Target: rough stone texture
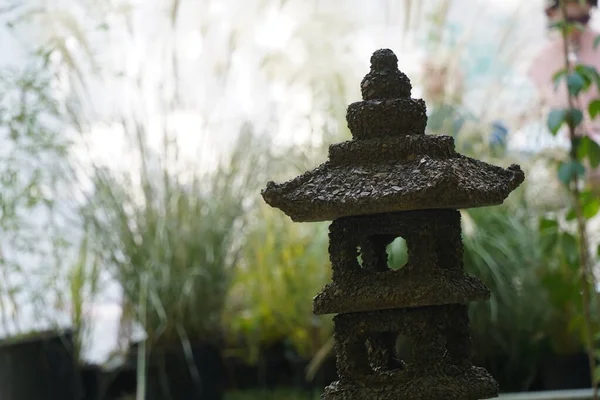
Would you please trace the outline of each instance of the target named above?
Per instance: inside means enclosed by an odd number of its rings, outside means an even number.
[[[326,388],[322,398],[330,400],[476,400],[497,397],[498,388],[493,379],[484,369],[477,367],[456,367],[450,366],[445,368],[434,369],[427,371],[408,371],[404,373],[394,372],[384,373],[380,379],[373,379],[369,382],[356,383],[345,381],[337,381]]]
[[[332,265],[334,282],[329,284],[314,300],[314,314],[323,314],[367,311],[396,308],[419,307],[452,303],[465,304],[472,301],[489,299],[490,292],[480,280],[463,274],[460,214],[457,210],[425,210],[342,218],[334,221],[330,227],[330,260]],[[401,270],[393,271],[388,268],[386,248],[398,236],[406,240],[408,249],[409,261]],[[362,266],[358,260],[359,253],[362,258]]]
[[[366,166],[376,164],[380,161],[392,163],[400,163],[412,161],[423,156],[427,156],[433,159],[445,159],[457,156],[454,147],[454,138],[449,136],[400,136],[396,137],[388,137],[372,140],[362,140],[348,141],[331,145],[329,149],[329,165],[334,166],[362,165]]]
[[[449,208],[454,209],[487,206],[501,204],[510,193],[524,181],[524,174],[518,165],[511,165],[507,170],[455,153],[453,138],[445,136],[425,136],[424,132],[427,120],[425,102],[409,98],[411,89],[409,79],[397,69],[397,58],[390,49],[376,50],[371,59],[371,70],[360,83],[364,100],[348,106],[347,119],[354,140],[330,146],[330,159],[315,169],[282,184],[268,183],[262,194],[268,204],[281,210],[298,222],[335,220],[346,216],[394,212],[412,210]]]
[[[334,317],[336,346],[340,380],[327,388],[324,397],[328,399],[464,399],[482,399],[496,396],[498,391],[497,384],[487,372],[470,364],[470,351],[471,339],[468,327],[468,311],[465,305],[448,305],[444,306],[343,314]],[[394,340],[389,339],[399,334],[410,336],[413,347],[411,360],[394,360]],[[373,340],[380,342],[386,333],[389,338],[382,344],[388,346],[388,352],[382,353],[380,349],[377,358],[380,363],[369,362],[373,357],[371,346],[365,344]],[[388,359],[381,362],[382,354],[387,355]]]
[[[494,166],[464,156],[458,155],[445,159],[435,158],[425,155],[403,162],[385,161],[352,165],[337,165],[327,162],[317,168],[281,185],[269,182],[263,193],[263,197],[269,205],[280,209],[297,222],[320,221],[331,220],[347,216],[411,210],[448,208],[452,209],[469,208],[501,204],[505,199],[524,179],[524,174],[518,166],[512,165],[507,169]]]
[[[503,169],[456,153],[451,136],[425,136],[426,110],[423,100],[410,99],[411,86],[407,77],[397,69],[397,58],[389,49],[375,51],[371,60],[371,70],[361,82],[363,101],[348,106],[347,120],[354,140],[330,146],[328,162],[284,184],[268,183],[262,194],[267,203],[282,210],[295,221],[314,221],[331,220],[329,252],[333,271],[332,280],[314,299],[313,306],[315,314],[340,313],[333,319],[339,381],[327,387],[322,397],[326,400],[473,400],[495,397],[498,393],[497,383],[486,371],[471,364],[471,342],[467,304],[472,301],[489,299],[490,292],[479,279],[464,275],[460,217],[459,208],[499,205],[525,178],[518,165]],[[406,240],[409,260],[399,271],[388,268],[387,246],[400,236]],[[395,345],[399,335],[408,338],[412,346],[411,358],[404,360],[398,359]]]
[[[370,60],[371,64],[370,72],[363,78],[360,86],[363,100],[376,100],[406,98],[410,97],[412,88],[409,79],[405,74],[398,70],[398,60],[395,54],[389,49],[381,49],[374,52]]]
[[[466,304],[472,301],[489,300],[490,292],[480,280],[473,277],[445,272],[433,273],[424,275],[412,273],[405,270],[398,272],[394,272],[371,274],[364,273],[355,275],[354,279],[347,283],[342,284],[335,282],[328,285],[314,299],[313,310],[316,315],[324,314],[368,311],[392,308],[419,307],[430,305],[441,305],[451,303]],[[364,285],[368,278],[369,286]]]
[[[398,135],[399,131],[405,134],[423,135],[427,123],[426,108],[425,102],[420,99],[391,99],[389,100],[374,100],[357,102],[349,105],[347,111],[347,122],[354,139],[368,139],[392,136]]]

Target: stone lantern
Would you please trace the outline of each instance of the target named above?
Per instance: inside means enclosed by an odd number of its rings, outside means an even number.
[[[329,400],[463,400],[492,398],[498,395],[498,384],[485,370],[471,365],[471,340],[467,306],[469,302],[489,299],[489,289],[478,279],[464,274],[460,216],[458,209],[501,204],[511,192],[523,182],[524,174],[517,164],[505,169],[457,154],[452,137],[425,135],[426,106],[423,100],[410,98],[411,82],[397,67],[397,58],[390,49],[375,51],[371,59],[371,69],[361,83],[363,100],[348,106],[347,119],[353,140],[329,146],[329,160],[315,169],[283,184],[268,183],[262,194],[267,204],[280,209],[297,222],[330,220],[329,249],[333,280],[314,299],[314,314],[334,314],[334,332],[339,380],[326,388],[323,398]],[[409,260],[400,270],[391,270],[388,265],[386,247],[400,236],[406,241]],[[398,360],[396,352],[396,342],[399,334],[408,339],[413,352],[406,360]]]

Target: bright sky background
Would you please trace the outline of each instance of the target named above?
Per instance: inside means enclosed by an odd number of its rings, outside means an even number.
[[[119,46],[106,54],[107,62],[130,78],[143,74],[146,79],[144,105],[149,122],[151,142],[157,149],[161,146],[162,126],[165,122],[176,131],[186,162],[200,162],[205,169],[215,164],[216,159],[233,141],[241,124],[246,119],[253,121],[259,130],[269,129],[274,108],[279,121],[277,132],[271,132],[279,141],[304,141],[309,130],[302,116],[310,112],[312,105],[309,92],[302,88],[287,88],[276,81],[270,82],[256,74],[261,57],[269,53],[282,53],[295,69],[310,68],[310,55],[293,34],[299,24],[309,25],[313,10],[310,6],[292,7],[282,10],[258,10],[255,1],[214,1],[202,10],[199,2],[182,11],[177,36],[177,51],[181,56],[181,77],[187,104],[167,116],[163,115],[157,100],[156,85],[162,74],[168,73],[161,61],[170,50],[172,38],[162,10],[150,1],[141,3],[133,19],[137,34],[127,42],[114,41]],[[359,17],[362,24],[349,35],[353,46],[352,56],[345,65],[349,78],[354,80],[358,96],[358,82],[367,71],[370,54],[377,48],[388,47],[396,51],[400,59],[400,68],[413,79],[414,95],[419,96],[421,65],[424,55],[415,38],[401,39],[405,36],[399,24],[403,20],[403,8],[393,1],[322,0],[314,2],[319,10],[346,10],[350,17]],[[515,36],[522,46],[539,47],[545,38],[540,1],[531,1],[524,5],[516,0],[457,0],[449,18],[466,30],[471,28],[471,37],[493,40],[504,27],[503,20],[515,15],[522,21]],[[131,169],[136,162],[130,157],[114,157],[125,146],[122,135],[115,127],[98,123],[86,138],[89,147],[81,151],[81,159],[88,159],[92,150],[92,159]],[[107,93],[104,102],[99,99],[96,104],[107,113],[126,107],[140,107],[139,90],[126,88],[120,80],[100,81],[98,94]],[[224,62],[227,57],[226,33],[237,30],[244,34],[253,33],[252,37],[239,38],[239,46],[231,59],[232,68],[230,81],[224,85],[212,82],[210,69]],[[197,27],[197,19],[220,22],[203,37]],[[480,97],[489,93],[473,91],[469,101],[475,105],[486,103]],[[490,44],[479,40],[480,49]],[[344,38],[340,37],[338,47],[344,46]],[[325,34],[321,41],[333,40]],[[423,8],[433,1],[424,0]],[[506,99],[513,104],[518,100]],[[248,25],[255,25],[248,31]]]

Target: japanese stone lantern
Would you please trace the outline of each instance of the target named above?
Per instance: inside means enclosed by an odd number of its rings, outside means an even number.
[[[268,183],[262,194],[268,204],[281,210],[297,222],[330,220],[329,249],[333,280],[314,299],[314,314],[334,314],[334,332],[339,380],[326,388],[322,398],[329,400],[463,400],[492,398],[498,395],[498,384],[485,370],[471,365],[471,340],[467,306],[469,302],[489,299],[489,289],[478,279],[464,274],[460,214],[458,209],[501,204],[524,180],[524,174],[517,164],[504,169],[458,154],[452,137],[425,135],[426,106],[423,100],[410,98],[411,86],[409,79],[397,69],[397,58],[390,49],[375,51],[371,59],[371,69],[361,83],[363,100],[348,106],[347,119],[353,140],[329,146],[329,160],[315,169],[283,184]],[[386,247],[400,236],[406,241],[409,262],[398,271],[388,267]],[[396,353],[396,342],[399,335],[409,340],[413,352],[406,360],[399,360]]]

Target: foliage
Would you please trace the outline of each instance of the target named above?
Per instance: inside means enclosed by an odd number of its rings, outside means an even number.
[[[215,172],[205,175],[193,172],[187,181],[169,172],[162,160],[150,155],[141,136],[137,149],[141,157],[143,166],[138,175],[121,176],[103,169],[97,169],[95,176],[95,192],[89,205],[96,238],[100,241],[104,257],[112,266],[115,277],[122,286],[125,294],[127,306],[135,311],[134,317],[142,322],[149,336],[151,345],[161,344],[170,345],[181,340],[197,341],[216,340],[221,333],[221,317],[244,230],[244,212],[253,190],[255,159],[258,152],[249,136],[243,136],[227,163],[222,163]],[[148,301],[139,302],[146,292]]]
[[[464,264],[466,272],[481,278],[490,289],[492,294],[489,301],[472,304],[470,310],[474,344],[474,354],[477,360],[485,365],[499,382],[503,390],[517,391],[527,389],[536,371],[540,340],[552,332],[544,332],[543,325],[548,309],[541,300],[546,296],[537,275],[547,259],[546,255],[541,251],[539,236],[536,231],[535,221],[532,211],[523,200],[518,200],[518,192],[509,204],[490,208],[474,209],[463,212]]]
[[[260,348],[284,339],[289,340],[295,352],[304,357],[313,356],[331,334],[331,317],[317,317],[312,314],[312,298],[330,280],[330,269],[327,248],[327,226],[322,224],[295,224],[288,218],[265,206],[261,206],[247,235],[247,239],[237,266],[234,282],[232,287],[228,321],[233,341],[238,337],[244,338],[247,353],[251,361],[255,361]]]
[[[581,299],[581,285],[579,272],[580,264],[577,236],[560,224],[551,215],[540,219],[539,228],[541,239],[540,248],[547,256],[544,268],[540,271],[539,278],[545,290],[549,313],[546,325],[548,331],[552,334],[550,338],[552,349],[559,354],[572,354],[584,350],[586,341],[583,303]],[[597,330],[599,321],[595,317],[590,322]]]
[[[74,35],[59,38],[55,29],[43,29],[46,42],[38,47],[22,40],[20,48],[27,59],[16,67],[3,67],[0,73],[0,125],[3,148],[1,156],[0,231],[3,237],[0,246],[0,264],[3,274],[0,290],[0,312],[4,320],[11,308],[5,301],[13,301],[15,311],[12,316],[20,333],[17,337],[41,335],[47,328],[63,330],[65,322],[62,317],[68,317],[74,337],[76,358],[81,355],[82,347],[89,345],[88,313],[101,287],[101,266],[90,250],[92,246],[88,233],[76,214],[76,206],[73,201],[77,190],[72,160],[73,144],[68,129],[77,124],[73,99],[61,92],[62,76],[52,61],[58,58],[66,64],[74,61],[68,58],[66,42],[69,37],[84,41],[83,32],[76,32],[75,20],[66,14],[44,13],[44,7],[37,8],[20,2],[0,8],[2,20],[19,41],[19,28],[35,26],[33,19],[39,18],[44,20],[42,25],[68,25]],[[24,319],[28,325],[21,325]],[[81,78],[80,70],[76,75]]]
[[[589,190],[580,190],[576,197],[579,205],[568,210],[566,218],[571,223],[562,223],[563,212],[544,216],[544,220],[551,219],[559,229],[532,230],[532,220],[519,216],[522,222],[518,223],[507,215],[506,221],[509,225],[499,231],[494,230],[493,221],[482,221],[482,230],[495,231],[493,238],[500,237],[498,246],[502,245],[514,253],[514,259],[508,259],[497,251],[487,260],[477,260],[482,247],[465,233],[465,265],[468,271],[475,266],[475,274],[483,277],[492,290],[493,296],[489,304],[478,304],[472,308],[478,312],[473,315],[473,328],[475,332],[485,332],[485,340],[493,343],[503,349],[511,360],[508,365],[512,365],[516,376],[529,375],[517,372],[524,362],[517,362],[521,355],[534,356],[529,352],[518,350],[520,346],[534,351],[537,346],[526,343],[532,338],[549,340],[553,349],[558,352],[579,351],[588,340],[585,338],[586,324],[583,317],[585,309],[581,300],[580,263],[576,256],[581,250],[579,236],[586,229],[574,229],[573,224],[579,214],[587,220],[597,214],[600,201]],[[463,108],[459,90],[457,100],[446,105],[447,115],[433,115],[446,120],[444,125],[437,121],[437,125],[443,129],[440,133],[453,133],[457,142],[457,148],[464,153],[487,159],[506,155],[492,146],[486,139],[487,130],[480,115],[470,118]],[[562,158],[557,166],[557,176],[564,184],[572,189],[579,187],[584,177],[586,164],[593,167],[600,163],[600,147],[592,140],[586,137],[573,137],[569,160]],[[556,84],[563,83],[567,85],[570,95],[575,97],[600,81],[597,71],[587,65],[574,65],[557,73],[554,78]],[[572,106],[559,110],[554,110],[548,115],[547,126],[555,135],[563,126],[570,130],[579,129],[584,118],[584,112],[576,107]],[[522,285],[502,278],[494,258],[507,261],[504,266],[511,266],[507,276],[521,277],[524,273],[534,286],[527,290],[519,289],[520,295],[527,294],[527,302],[516,302],[509,306],[511,297],[502,293],[510,293]],[[593,119],[600,111],[600,99],[591,103],[586,111]],[[504,238],[506,232],[510,232],[520,240],[512,243]],[[523,226],[530,236],[515,233],[516,226]],[[502,324],[495,324],[503,311],[507,318]],[[476,249],[475,258],[471,257],[469,247],[474,245],[481,248]],[[539,307],[540,299],[545,299],[551,307]],[[470,210],[462,215],[477,215],[480,210]],[[476,317],[479,311],[482,318],[480,327]],[[497,244],[490,242],[481,243],[492,248]],[[443,93],[437,93],[438,98],[449,98]],[[519,265],[522,255],[527,263]],[[521,243],[527,243],[521,252]],[[443,66],[443,71],[453,72]],[[496,329],[488,330],[486,325]],[[478,349],[486,349],[484,344]],[[460,78],[458,73],[453,79]],[[487,216],[482,213],[479,218]]]
[[[0,153],[0,234],[2,239],[0,243],[0,264],[2,275],[0,311],[4,319],[11,308],[20,305],[40,305],[47,309],[48,294],[43,285],[51,278],[52,261],[60,262],[66,244],[57,222],[56,201],[69,177],[66,161],[70,143],[61,131],[64,122],[60,111],[61,103],[52,91],[50,79],[42,66],[34,62],[21,70],[5,68],[0,71],[0,137],[3,143]],[[44,309],[45,317],[50,314]]]
[[[297,400],[317,400],[321,397],[319,394],[315,394],[290,391],[291,390],[278,390],[266,391],[254,391],[232,392],[225,394],[225,400]]]
[[[0,224],[5,236],[8,232],[19,237],[10,244],[20,249],[27,245],[21,235],[32,225],[27,219],[27,214],[40,207],[50,208],[53,204],[54,199],[50,190],[61,172],[61,165],[55,160],[66,158],[68,142],[58,132],[58,105],[55,98],[50,95],[49,81],[45,79],[42,72],[33,68],[20,72],[5,70],[0,75],[0,84],[2,88],[0,96],[0,125],[4,144],[0,155],[2,167],[0,174],[2,189],[1,197],[2,209],[0,216]]]
[[[573,326],[582,334],[588,354],[594,392],[594,398],[597,398],[596,390],[598,386],[595,370],[596,366],[594,343],[597,326],[592,309],[595,305],[598,297],[589,249],[589,242],[586,222],[598,212],[598,199],[581,188],[586,169],[585,164],[597,167],[600,162],[600,146],[592,140],[585,137],[587,133],[583,124],[585,111],[593,118],[598,115],[598,102],[594,101],[589,104],[589,110],[583,110],[579,107],[578,96],[593,86],[600,88],[600,75],[593,66],[572,62],[570,58],[570,35],[580,27],[566,19],[566,1],[560,0],[560,6],[563,20],[554,26],[561,31],[564,54],[564,68],[556,72],[553,78],[556,85],[566,84],[568,108],[554,109],[548,114],[547,125],[552,134],[556,135],[562,127],[566,128],[570,141],[569,158],[560,162],[557,168],[558,177],[570,193],[571,201],[569,214],[575,223],[575,233],[563,228],[558,219],[544,219],[539,226],[545,231],[556,230],[553,235],[549,235],[551,242],[564,250],[563,257],[559,259],[568,266],[563,275],[556,277],[556,268],[546,278],[560,279],[567,283],[557,296],[565,295],[564,290],[569,288],[569,284],[578,281],[579,285],[577,292],[581,306],[571,320],[569,326]],[[574,312],[572,304],[571,309],[566,311]]]
[[[89,342],[90,328],[89,321],[86,314],[97,299],[97,297],[101,289],[102,271],[100,261],[93,250],[93,246],[90,242],[90,233],[87,228],[83,233],[79,247],[77,257],[72,265],[68,270],[67,282],[70,307],[70,318],[72,323],[75,336],[75,358],[80,359],[83,349]],[[59,298],[62,297],[59,292]]]

